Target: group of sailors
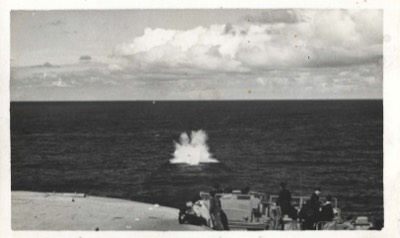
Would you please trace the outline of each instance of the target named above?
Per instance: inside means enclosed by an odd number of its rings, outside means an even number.
[[[381,229],[384,221],[378,220],[372,227],[368,221],[367,217],[355,217],[351,216],[342,221],[339,216],[335,216],[334,208],[331,195],[327,195],[322,203],[320,198],[321,188],[317,186],[310,197],[300,206],[299,212],[294,206],[291,194],[287,188],[287,183],[280,183],[281,189],[276,204],[268,204],[268,224],[266,224],[266,229],[273,230],[284,230],[288,229],[293,230],[318,230],[322,229],[327,230],[355,230],[357,225],[363,226],[368,225],[370,229]],[[210,191],[208,196],[204,193],[198,193],[179,210],[179,223],[205,226],[215,230],[229,230],[228,219],[221,206],[221,202],[217,194],[232,194],[232,188],[221,189],[219,184],[215,184]],[[262,204],[260,209],[260,200],[252,201],[253,195],[250,200],[251,210],[251,222],[254,218],[257,223],[262,215],[260,210],[265,209]],[[246,187],[240,190],[240,194],[249,194],[250,187]],[[247,221],[249,217],[242,217]]]
[[[316,187],[309,200],[303,203],[299,212],[292,204],[292,197],[286,183],[281,183],[281,190],[276,204],[280,209],[280,214],[271,215],[276,218],[273,229],[284,229],[283,218],[291,218],[293,222],[299,220],[301,225],[301,229],[308,230],[314,230],[319,228],[325,222],[333,221],[334,217],[334,212],[332,204],[332,196],[328,195],[326,197],[326,201],[322,204],[320,201],[320,197],[321,191],[320,187]],[[221,202],[215,194],[222,193],[228,193],[233,191],[222,190],[219,184],[215,184],[209,193],[209,198],[202,198],[198,192],[191,200],[187,202],[185,207],[181,208],[179,214],[179,223],[183,224],[184,223],[202,226],[206,226],[215,230],[229,230],[228,221],[227,217],[221,206]],[[247,187],[241,190],[241,194],[247,194],[251,189]],[[258,209],[257,206],[253,209],[252,213],[257,219],[257,213]]]
[[[229,230],[228,220],[226,214],[222,209],[220,199],[215,195],[222,192],[219,184],[215,184],[209,193],[210,196],[209,199],[203,199],[199,193],[194,196],[191,201],[186,202],[186,207],[180,209],[178,221],[179,220],[180,225],[184,223],[195,225],[203,225],[215,230]]]
[[[320,199],[321,189],[320,187],[316,187],[309,200],[307,200],[301,207],[301,209],[298,213],[292,204],[292,199],[290,191],[286,189],[287,183],[281,183],[281,190],[278,198],[277,205],[280,206],[281,212],[282,217],[288,216],[293,220],[300,220],[301,228],[305,230],[310,230],[321,229],[321,225],[324,223],[333,221],[334,217],[334,212],[332,204],[332,196],[327,194],[325,203],[321,203]],[[283,230],[283,223],[282,228]]]

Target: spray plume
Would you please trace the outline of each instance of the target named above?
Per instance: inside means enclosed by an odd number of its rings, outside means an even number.
[[[181,133],[179,143],[175,142],[174,158],[169,161],[173,164],[180,163],[185,163],[191,165],[197,165],[201,163],[217,163],[220,161],[213,159],[211,154],[209,153],[209,149],[206,143],[207,139],[207,135],[202,129],[197,131],[192,131],[190,136],[185,132]]]

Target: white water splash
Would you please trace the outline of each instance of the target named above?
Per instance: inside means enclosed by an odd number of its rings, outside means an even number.
[[[191,165],[197,165],[201,163],[218,163],[219,161],[213,158],[211,154],[209,153],[209,149],[206,143],[207,139],[207,135],[203,130],[192,131],[190,136],[184,131],[180,136],[180,142],[175,144],[174,158],[169,161],[173,164],[180,163],[185,163]]]

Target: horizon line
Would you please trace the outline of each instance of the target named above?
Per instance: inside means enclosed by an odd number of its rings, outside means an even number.
[[[320,99],[317,98],[313,99],[172,99],[164,100],[166,99],[161,99],[132,100],[10,100],[10,103],[40,102],[44,103],[49,102],[49,103],[54,102],[215,102],[238,101],[379,101],[379,100],[383,101],[383,98],[348,98],[326,99]]]

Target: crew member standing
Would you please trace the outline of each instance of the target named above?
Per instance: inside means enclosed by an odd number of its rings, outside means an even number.
[[[311,196],[310,200],[311,204],[315,210],[319,212],[320,204],[320,197],[319,197],[321,189],[320,187],[316,187],[314,192]]]
[[[291,203],[292,199],[290,191],[286,189],[287,184],[283,182],[279,185],[281,186],[281,190],[277,201],[277,205],[280,206],[282,216],[287,215],[291,217],[292,217],[292,205]]]
[[[312,208],[313,212],[313,216],[312,219],[315,226],[316,222],[317,224],[319,220],[318,217],[319,219],[320,203],[320,197],[319,197],[321,189],[320,187],[316,187],[314,192],[311,196],[310,200],[310,204]]]
[[[320,213],[319,221],[333,221],[334,216],[334,212],[332,204],[332,197],[333,196],[329,195],[326,197],[326,201],[325,203],[322,207]]]
[[[213,226],[215,230],[224,230],[224,228],[223,224],[221,220],[221,205],[219,200],[216,196],[216,192],[215,190],[211,190],[210,193],[210,212],[211,218],[213,222]]]

